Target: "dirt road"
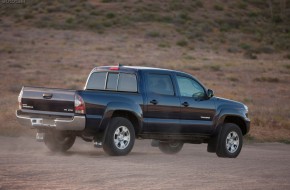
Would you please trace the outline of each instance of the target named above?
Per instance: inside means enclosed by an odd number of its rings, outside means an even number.
[[[156,148],[150,147],[150,141],[146,140],[136,141],[135,147],[130,155],[123,157],[110,157],[104,154],[103,150],[93,148],[92,144],[84,142],[78,139],[76,143],[70,151],[64,154],[57,154],[49,152],[42,143],[38,143],[32,138],[24,137],[18,138],[0,137],[0,190],[9,189],[127,189],[220,189],[290,189],[290,145],[276,143],[266,144],[251,144],[245,145],[240,155],[237,159],[225,159],[219,158],[214,154],[206,153],[206,145],[192,145],[186,144],[182,151],[176,155],[164,155]]]

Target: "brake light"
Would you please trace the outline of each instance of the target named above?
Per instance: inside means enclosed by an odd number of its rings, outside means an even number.
[[[19,94],[18,99],[19,109],[22,109],[22,100],[23,92],[23,88],[22,88]]]
[[[77,95],[75,95],[75,102],[74,100],[75,108],[75,113],[81,114],[85,114],[85,105],[83,100],[81,96]]]
[[[117,66],[112,66],[114,67],[110,67],[110,70],[119,70],[119,67]]]

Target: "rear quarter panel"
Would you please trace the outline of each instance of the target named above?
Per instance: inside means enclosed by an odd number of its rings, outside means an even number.
[[[116,110],[121,111],[121,110],[125,111],[129,111],[135,114],[135,115],[140,121],[140,125],[141,127],[144,108],[143,103],[143,99],[142,95],[138,93],[124,92],[109,91],[91,90],[86,90],[77,92],[81,95],[85,102],[86,110],[86,131],[92,133],[103,133],[112,115]]]

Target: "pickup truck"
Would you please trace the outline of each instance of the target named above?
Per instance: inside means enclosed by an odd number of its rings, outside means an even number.
[[[101,147],[109,155],[116,156],[127,155],[132,150],[136,138],[141,139],[152,139],[151,145],[160,149],[163,153],[170,154],[178,153],[182,148],[184,143],[198,144],[207,143],[207,151],[215,153],[220,157],[236,158],[241,150],[243,142],[243,136],[249,132],[250,122],[248,115],[248,107],[242,103],[214,96],[213,90],[207,88],[194,77],[187,73],[171,70],[156,68],[118,65],[120,66],[102,66],[94,68],[89,75],[84,90],[71,90],[33,87],[23,87],[18,98],[19,108],[16,112],[17,118],[21,125],[37,130],[36,140],[41,141],[52,151],[66,151],[71,148],[75,141],[76,137],[81,137],[84,141],[93,142],[96,147]]]

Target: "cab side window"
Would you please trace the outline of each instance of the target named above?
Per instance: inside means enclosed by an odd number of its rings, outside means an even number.
[[[174,96],[174,90],[172,81],[170,75],[162,74],[148,74],[147,86],[148,86],[149,93],[152,93],[162,95],[169,95]]]
[[[177,81],[180,93],[181,96],[186,97],[192,97],[196,99],[203,99],[205,96],[205,92],[203,87],[196,81],[190,78],[179,76],[177,76]]]

